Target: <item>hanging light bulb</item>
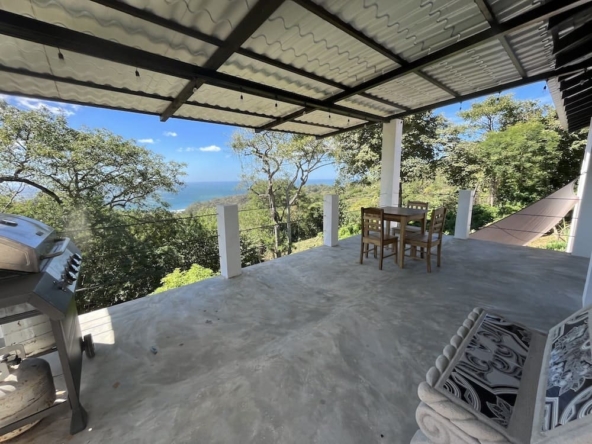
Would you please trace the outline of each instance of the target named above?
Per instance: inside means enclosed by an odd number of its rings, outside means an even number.
[[[64,61],[65,59],[63,54],[62,54],[60,49],[58,47],[58,56],[59,60]]]
[[[137,68],[136,68],[135,72],[135,76],[139,78],[140,76],[140,74]]]
[[[243,98],[243,94],[240,95],[240,99],[242,102]]]

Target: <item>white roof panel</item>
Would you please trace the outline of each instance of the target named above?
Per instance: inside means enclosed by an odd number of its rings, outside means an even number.
[[[146,9],[161,17],[172,20],[187,27],[196,29],[208,35],[214,36],[224,41],[233,29],[237,26],[254,4],[255,0],[121,0],[140,9]]]
[[[217,47],[150,23],[139,20],[131,16],[89,1],[69,0],[0,0],[0,8],[4,10],[27,16],[73,30],[85,33],[129,46],[201,66],[208,60]]]
[[[330,133],[334,131],[333,129],[313,126],[295,122],[287,122],[277,126],[276,129],[281,131],[299,133],[317,136],[321,136]]]
[[[419,2],[415,0],[313,0],[318,4],[373,39],[397,54],[407,61],[412,61],[422,56],[484,30],[489,27],[473,0],[436,0]]]
[[[547,30],[545,25],[538,24],[519,31],[507,37],[507,40],[513,49],[518,59],[528,75],[533,75],[542,72],[548,71],[554,69],[554,60],[552,56],[552,38],[547,34]]]
[[[165,109],[169,102],[157,99],[133,96],[125,94],[63,83],[10,73],[0,72],[0,92],[7,94],[22,95],[28,97],[41,97],[52,100],[80,104],[90,104],[95,106],[142,112],[153,114],[159,114]]]
[[[190,101],[223,107],[224,108],[248,111],[279,117],[294,112],[300,107],[279,101],[272,100],[234,91],[230,91],[210,85],[203,85],[191,96]]]
[[[365,46],[357,40],[309,12],[295,3],[287,1],[263,24],[243,46],[257,53],[346,85],[352,85],[363,81],[399,66],[389,59]]]
[[[349,118],[344,116],[332,114],[320,111],[313,111],[315,112],[308,113],[294,120],[300,122],[309,122],[315,124],[319,124],[326,125],[330,127],[334,127],[337,129],[341,128],[345,128],[353,125],[357,125],[365,122],[365,121],[353,118]]]
[[[388,105],[359,95],[356,95],[347,99],[337,102],[337,104],[350,108],[383,116],[387,116],[405,111],[403,109]]]
[[[367,91],[372,94],[387,99],[396,97],[398,102],[407,107],[412,108],[420,107],[431,103],[435,103],[452,98],[451,95],[415,74],[409,74]]]
[[[21,68],[37,73],[51,74],[63,78],[68,78],[137,91],[141,91],[166,97],[175,97],[186,82],[182,79],[139,69],[137,77],[135,68],[129,66],[94,58],[65,50],[61,50],[64,60],[60,60],[58,50],[47,46],[7,37],[3,37],[0,41],[0,59],[2,63],[15,68]]]
[[[223,72],[241,78],[270,85],[280,89],[320,99],[328,97],[342,90],[298,75],[285,70],[279,69],[264,63],[235,53],[218,71]]]
[[[185,104],[179,110],[176,114],[177,117],[184,117],[197,120],[214,122],[247,127],[257,127],[268,123],[270,119],[231,112],[206,108]]]
[[[454,90],[462,94],[466,94],[487,88],[495,87],[520,78],[519,74],[499,41],[495,40],[478,47],[473,48],[425,69],[425,73],[444,83]]]

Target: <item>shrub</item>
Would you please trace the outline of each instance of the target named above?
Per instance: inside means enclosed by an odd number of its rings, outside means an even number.
[[[211,269],[203,267],[197,264],[193,264],[189,270],[182,271],[178,268],[161,279],[161,286],[156,289],[153,294],[162,292],[200,281],[204,280],[217,275]]]
[[[551,241],[545,245],[545,249],[557,251],[565,251],[567,246],[567,242],[562,240],[553,240],[555,241]]]

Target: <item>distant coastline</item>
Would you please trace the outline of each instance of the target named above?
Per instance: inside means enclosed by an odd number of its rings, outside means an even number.
[[[205,202],[231,196],[238,196],[246,194],[246,190],[240,188],[240,181],[227,181],[225,182],[187,182],[183,188],[176,194],[170,193],[163,193],[161,197],[170,205],[170,210],[176,212],[180,212],[184,210],[194,203]],[[307,185],[334,185],[335,179],[312,179],[308,181]]]

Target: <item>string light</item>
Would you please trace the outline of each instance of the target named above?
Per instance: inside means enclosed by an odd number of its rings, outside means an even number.
[[[461,100],[459,110],[462,110],[462,107],[463,103]]]
[[[64,61],[65,59],[63,54],[62,54],[60,49],[58,47],[58,56],[59,60],[60,60]]]
[[[140,77],[140,74],[137,68],[136,67],[135,73],[136,77]]]
[[[240,98],[241,102],[243,100],[243,96],[241,93]]]

